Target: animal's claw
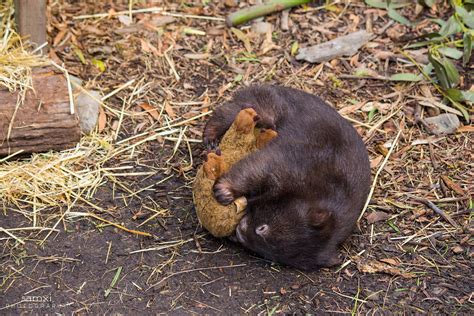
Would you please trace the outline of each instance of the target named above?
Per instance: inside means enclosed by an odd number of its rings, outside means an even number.
[[[224,205],[228,205],[234,201],[235,199],[234,195],[231,188],[230,183],[226,182],[227,181],[217,180],[213,188],[214,197],[220,204]]]

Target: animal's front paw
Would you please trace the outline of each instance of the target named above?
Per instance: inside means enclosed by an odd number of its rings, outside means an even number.
[[[236,198],[233,193],[231,185],[228,181],[221,179],[217,181],[216,182],[213,187],[213,191],[215,199],[221,204],[224,205],[228,205],[233,202]]]
[[[204,135],[203,142],[203,143],[205,147],[208,152],[217,151],[218,149],[218,141],[216,138],[212,138],[205,136]]]

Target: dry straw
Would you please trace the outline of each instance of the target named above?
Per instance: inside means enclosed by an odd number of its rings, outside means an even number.
[[[132,196],[137,195],[127,185],[126,179],[131,176],[149,176],[150,172],[136,172],[132,162],[127,166],[125,161],[131,161],[135,155],[139,153],[145,143],[164,137],[175,140],[178,145],[185,142],[189,145],[185,125],[211,113],[206,112],[187,119],[173,121],[164,113],[163,118],[166,123],[162,126],[114,143],[114,135],[99,134],[85,135],[74,148],[60,152],[52,152],[36,154],[27,159],[19,160],[11,159],[19,153],[0,159],[0,202],[3,206],[3,211],[18,212],[29,222],[31,226],[4,228],[0,221],[0,236],[23,242],[17,233],[40,230],[47,232],[43,240],[47,239],[52,232],[57,232],[58,225],[66,220],[81,217],[93,218],[122,229],[127,232],[142,235],[148,235],[148,233],[129,229],[106,220],[92,212],[103,214],[110,212],[95,203],[92,198],[100,186],[107,182],[112,182]],[[38,66],[49,65],[50,61],[29,51],[31,47],[25,46],[18,34],[13,29],[13,0],[0,2],[0,85],[12,91],[20,91],[20,96],[25,96],[24,92],[31,87],[31,69]],[[115,116],[122,118],[131,114],[126,111],[118,111],[105,105],[104,101],[134,83],[130,81],[101,99],[101,105]],[[86,205],[90,212],[79,212],[72,210],[77,204]],[[133,92],[126,98],[127,104],[133,104],[136,96]],[[107,167],[119,159],[123,163],[118,167]],[[133,87],[137,90],[143,89],[143,81]],[[17,111],[21,111],[22,97],[19,97]]]
[[[0,85],[6,87],[11,91],[22,90],[31,87],[31,68],[49,63],[45,58],[37,54],[34,54],[28,51],[29,47],[23,43],[19,35],[15,32],[13,15],[14,13],[13,0],[9,0],[0,2]]]

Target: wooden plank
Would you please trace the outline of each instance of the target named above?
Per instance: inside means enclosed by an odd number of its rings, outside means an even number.
[[[25,102],[17,108],[18,92],[12,93],[4,88],[0,88],[0,157],[22,150],[26,153],[40,152],[50,150],[61,150],[73,147],[79,142],[81,135],[79,120],[77,114],[71,115],[70,110],[69,97],[66,80],[62,73],[57,73],[51,68],[36,68],[33,72],[33,90],[27,90]],[[7,137],[11,125],[10,138]]]
[[[19,34],[23,37],[28,37],[31,42],[37,45],[41,45],[47,41],[46,22],[46,4],[47,0],[14,0],[15,10],[15,18]],[[46,51],[44,48],[43,53]]]

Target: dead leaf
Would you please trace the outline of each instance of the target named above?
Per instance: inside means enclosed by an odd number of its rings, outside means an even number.
[[[165,107],[165,112],[167,113],[169,117],[173,119],[176,118],[176,115],[172,106],[167,102],[165,102],[164,109]]]
[[[399,266],[400,263],[396,260],[391,258],[383,258],[385,259],[380,259],[379,261],[395,266]]]
[[[49,53],[48,54],[49,58],[53,60],[54,62],[58,64],[62,64],[62,62],[57,55],[54,49],[50,49]]]
[[[158,120],[159,120],[159,113],[156,109],[156,108],[146,103],[143,103],[139,105],[142,109],[146,111],[153,119]]]
[[[141,47],[144,52],[150,53],[150,52],[158,56],[160,55],[156,47],[155,47],[150,43],[149,42],[142,39],[140,39],[141,43]]]
[[[458,128],[456,132],[462,133],[465,132],[474,132],[474,126],[468,125],[467,126],[463,126]]]
[[[372,169],[378,167],[383,158],[383,155],[379,155],[379,156],[375,158],[370,161],[370,168]]]
[[[357,268],[360,272],[367,273],[388,273],[386,274],[401,276],[405,278],[412,278],[416,276],[409,273],[403,272],[399,269],[392,266],[386,263],[375,260],[368,260],[360,259],[357,263]]]
[[[100,107],[99,110],[98,127],[98,131],[99,133],[103,131],[105,129],[106,125],[106,123],[107,119],[106,114],[102,107]]]
[[[157,16],[153,16],[149,22],[146,23],[149,23],[156,27],[160,27],[174,22],[177,19],[171,16],[167,16],[155,15]]]
[[[366,217],[368,224],[372,224],[381,221],[383,221],[389,218],[391,216],[387,213],[382,211],[376,211],[371,213]]]
[[[96,27],[92,25],[88,25],[83,28],[83,31],[87,31],[85,32],[90,33],[101,36],[105,34],[105,32]]]
[[[231,28],[231,30],[238,39],[243,42],[245,49],[246,47],[247,52],[251,53],[252,51],[252,47],[249,38],[240,30],[236,28]]]
[[[231,82],[227,83],[229,84],[224,85],[220,88],[219,88],[218,92],[218,96],[221,97],[222,97],[225,92],[232,87],[233,83]]]
[[[65,29],[58,32],[58,33],[55,37],[53,41],[53,47],[59,46],[58,45],[62,40],[66,34],[67,33],[67,29]]]
[[[364,102],[360,102],[354,105],[347,106],[342,108],[343,109],[338,110],[339,114],[344,115],[352,114],[353,113],[361,108],[365,105],[366,101],[362,101]]]
[[[444,175],[441,175],[441,177],[443,181],[446,185],[448,187],[455,192],[460,195],[465,195],[465,193],[461,186],[454,182],[448,177]]]
[[[133,22],[133,21],[130,17],[129,15],[120,15],[119,14],[118,19],[122,24],[126,26],[130,26]]]

